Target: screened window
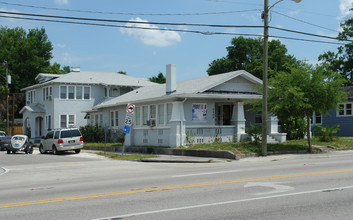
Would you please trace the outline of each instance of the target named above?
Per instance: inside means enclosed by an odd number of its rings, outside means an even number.
[[[156,105],[151,105],[150,108],[150,118],[152,119],[156,119]]]
[[[76,99],[81,100],[82,99],[82,95],[83,89],[82,91],[82,86],[77,86],[76,89]]]
[[[74,127],[75,121],[75,116],[73,115],[69,115],[68,127]]]
[[[159,104],[158,107],[158,124],[162,124],[160,125],[164,124],[164,104]]]
[[[110,115],[111,115],[110,120],[111,118],[111,127],[114,127],[114,112],[111,112]]]
[[[118,127],[118,111],[115,111],[115,126]]]
[[[135,123],[136,125],[140,125],[141,116],[140,113],[140,107],[136,107],[135,110]]]
[[[60,124],[61,128],[67,128],[67,115],[61,115],[60,118]]]
[[[168,123],[171,119],[172,113],[172,106],[174,106],[170,103],[168,104],[167,105],[167,121]]]
[[[84,87],[84,99],[90,99],[90,87]]]
[[[99,125],[101,125],[102,127],[103,123],[103,116],[104,115],[100,114],[100,121]]]
[[[60,86],[60,98],[63,99],[67,99],[67,86]]]
[[[69,90],[68,97],[70,99],[74,99],[75,97],[75,87],[73,86],[69,86],[68,89]]]
[[[142,115],[143,125],[147,125],[148,117],[148,106],[143,106],[142,109]]]

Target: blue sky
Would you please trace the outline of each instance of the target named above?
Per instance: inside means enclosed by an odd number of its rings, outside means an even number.
[[[209,24],[226,25],[263,25],[261,18],[261,12],[263,8],[263,0],[181,0],[175,1],[147,0],[102,0],[98,1],[76,0],[0,0],[0,11],[66,16],[146,22],[143,26],[162,29],[157,31],[108,27],[55,23],[4,18],[0,18],[1,25],[12,28],[18,26],[28,29],[44,27],[54,47],[52,62],[57,62],[63,65],[80,67],[82,71],[97,71],[112,72],[125,71],[129,76],[140,77],[149,77],[154,76],[161,72],[165,73],[165,65],[171,63],[177,65],[177,81],[205,76],[209,63],[216,59],[227,55],[226,49],[234,35],[214,35],[164,31],[167,28],[182,30],[194,30],[206,32],[215,32],[245,34],[263,34],[263,28],[223,28],[197,27],[181,25],[173,26],[149,24],[149,22]],[[270,25],[276,27],[322,35],[336,37],[339,30],[339,23],[347,16],[351,16],[348,9],[352,6],[353,0],[303,0],[299,4],[289,0],[285,0],[271,8],[270,19]],[[280,39],[282,43],[286,45],[289,54],[293,55],[298,59],[316,63],[319,55],[329,50],[336,51],[338,45],[300,41],[284,39]],[[331,40],[316,38],[270,29],[270,35],[308,39],[329,41]],[[123,26],[135,26],[141,24],[117,23]],[[36,6],[30,7],[6,4],[6,3]],[[82,12],[65,11],[66,9],[86,11]],[[277,1],[269,0],[270,6]],[[47,8],[56,8],[65,10],[52,10]],[[45,7],[46,9],[36,7]]]

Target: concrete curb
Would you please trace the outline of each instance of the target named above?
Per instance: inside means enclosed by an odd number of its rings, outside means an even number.
[[[124,152],[131,153],[154,154],[158,155],[162,154],[165,155],[188,156],[201,157],[222,158],[236,160],[241,158],[240,155],[237,155],[229,151],[224,151],[202,150],[195,150],[185,149],[167,148],[163,148],[141,147],[126,147]],[[106,147],[105,150],[111,152],[122,152],[123,148],[122,146],[118,146],[116,147]],[[84,146],[85,151],[86,150],[95,150],[104,151],[104,146]]]

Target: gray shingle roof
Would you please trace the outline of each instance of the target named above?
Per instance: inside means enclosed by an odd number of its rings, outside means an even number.
[[[239,70],[241,71],[236,71],[217,75],[204,77],[188,80],[177,82],[176,91],[170,95],[166,95],[166,84],[162,84],[153,86],[145,87],[140,88],[123,95],[102,103],[93,108],[96,109],[118,105],[122,105],[131,102],[131,103],[146,100],[153,100],[164,99],[170,97],[187,97],[191,95],[200,94],[205,91],[241,75],[248,80],[256,84],[262,84],[262,81],[244,70]],[[207,96],[211,96],[208,93]]]
[[[79,72],[71,72],[67,74],[60,75],[56,78],[49,81],[41,84],[37,84],[23,89],[21,90],[26,90],[44,86],[55,83],[68,84],[87,84],[92,85],[96,84],[107,85],[132,86],[136,87],[156,85],[152,82],[147,79],[143,78],[137,78],[130,76],[121,74],[114,72],[97,72],[81,71]],[[43,76],[52,76],[53,74],[40,74]]]

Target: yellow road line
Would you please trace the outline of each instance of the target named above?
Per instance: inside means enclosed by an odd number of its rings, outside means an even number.
[[[23,206],[40,204],[51,203],[55,202],[68,201],[92,198],[121,195],[140,193],[147,192],[166,190],[187,188],[203,186],[207,186],[223,184],[234,183],[246,182],[264,180],[285,178],[296,177],[310,176],[315,175],[330,174],[348,172],[352,172],[353,168],[345,169],[325,171],[305,173],[280,175],[274,176],[258,177],[232,180],[220,181],[201,183],[190,184],[180,185],[161,187],[149,188],[134,190],[105,193],[86,195],[69,197],[49,199],[45,200],[32,201],[7,204],[0,205],[0,208],[5,208]]]

